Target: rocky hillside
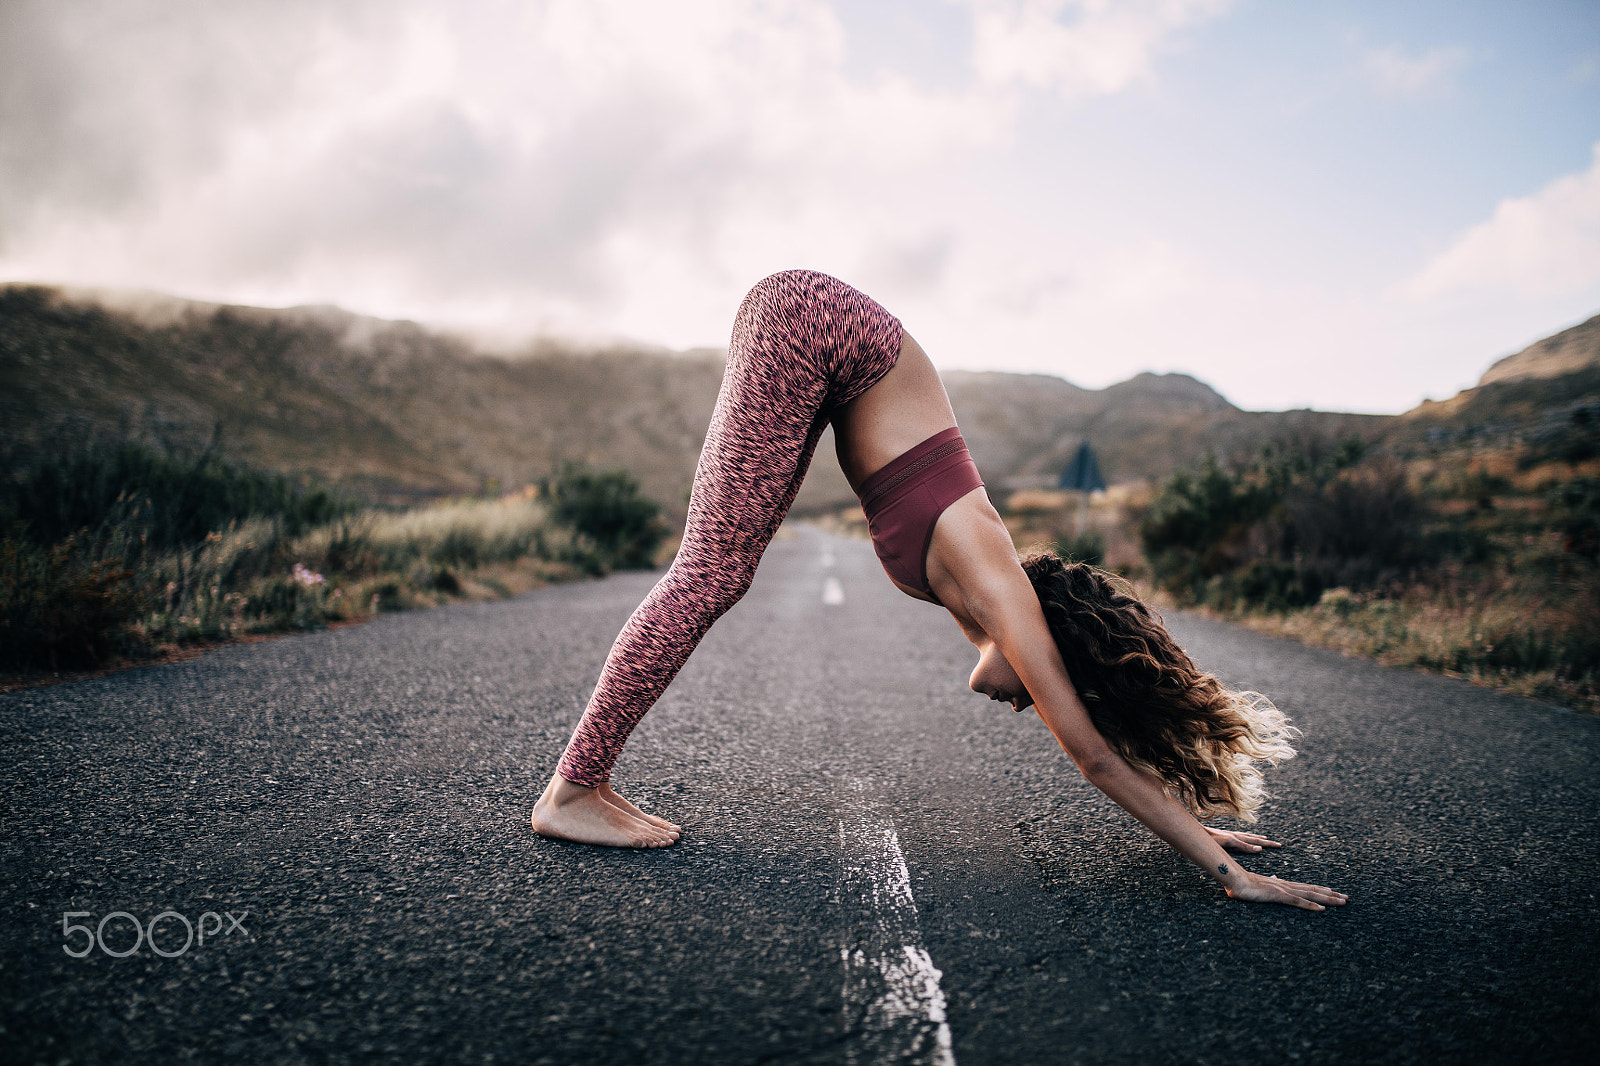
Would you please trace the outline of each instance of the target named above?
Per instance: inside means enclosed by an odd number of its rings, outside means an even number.
[[[569,460],[630,467],[655,497],[680,508],[722,372],[720,355],[624,349],[582,352],[535,347],[516,360],[482,355],[463,342],[409,323],[374,321],[326,307],[280,311],[192,304],[155,316],[111,310],[35,287],[0,288],[0,420],[11,448],[40,447],[87,435],[133,435],[201,442],[219,425],[227,454],[276,470],[314,474],[379,499],[456,494],[534,482]]]
[[[0,286],[0,444],[11,455],[95,436],[138,436],[203,443],[218,426],[225,453],[274,470],[313,474],[385,502],[521,486],[539,479],[569,460],[629,468],[671,512],[681,516],[695,461],[720,381],[722,354],[632,347],[579,351],[544,342],[512,356],[488,355],[465,341],[412,323],[373,320],[328,307],[269,310],[171,300],[138,303],[23,285]],[[1049,483],[1085,438],[1093,444],[1109,481],[1159,477],[1211,450],[1225,456],[1253,451],[1268,441],[1359,435],[1371,439],[1481,421],[1494,413],[1469,396],[1414,412],[1423,420],[1304,411],[1248,413],[1189,376],[1144,374],[1102,390],[1086,390],[1051,376],[952,372],[945,381],[984,478],[997,490]],[[817,510],[853,501],[826,439],[796,507]]]
[[[1005,487],[1018,488],[1052,484],[1084,439],[1096,449],[1105,476],[1112,481],[1158,478],[1212,450],[1223,457],[1255,451],[1268,442],[1355,435],[1376,440],[1393,420],[1390,416],[1355,415],[1313,411],[1253,412],[1240,410],[1204,383],[1184,374],[1142,374],[1102,390],[1084,390],[1059,378],[1042,375],[953,372],[945,375],[947,389],[975,458],[992,485],[998,477]]]
[[[1600,368],[1600,314],[1581,323],[1539,341],[1521,351],[1498,360],[1481,377],[1479,385],[1484,386],[1496,383],[1533,378],[1554,378],[1588,369]]]

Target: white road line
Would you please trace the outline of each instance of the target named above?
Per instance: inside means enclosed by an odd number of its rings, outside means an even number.
[[[831,568],[835,565],[836,560],[831,548],[825,547],[821,556],[820,561],[821,566],[826,569]]]
[[[840,897],[845,914],[846,942],[840,947],[844,971],[843,1001],[846,1018],[856,1037],[847,1044],[846,1061],[854,1066],[901,1063],[955,1066],[940,973],[921,944],[918,914],[893,819],[861,782],[850,782],[839,788],[839,827],[841,854]]]
[[[844,603],[844,592],[842,586],[837,578],[831,576],[826,579],[822,593],[822,601],[824,605],[835,606]]]

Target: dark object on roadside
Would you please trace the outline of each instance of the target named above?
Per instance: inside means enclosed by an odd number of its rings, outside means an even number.
[[[130,571],[111,560],[98,559],[78,537],[70,537],[45,548],[20,537],[10,536],[0,539],[0,668],[59,670],[103,665],[118,653],[117,640],[124,626],[138,616],[140,605]]]
[[[1562,534],[1562,546],[1565,551],[1593,559],[1600,558],[1600,478],[1582,478],[1560,485],[1551,492],[1550,501],[1556,529]]]
[[[642,494],[639,485],[630,474],[621,470],[597,471],[569,464],[553,484],[546,482],[542,487],[554,504],[554,518],[591,543],[603,566],[619,568],[648,568],[654,565],[654,554],[668,533],[658,504]]]
[[[1087,493],[1098,491],[1104,491],[1106,487],[1097,458],[1089,443],[1085,440],[1080,446],[1072,460],[1060,475],[1059,488]]]

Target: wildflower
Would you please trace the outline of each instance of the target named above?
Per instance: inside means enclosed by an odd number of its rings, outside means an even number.
[[[291,576],[294,581],[308,588],[314,587],[323,584],[325,580],[324,576],[319,573],[313,572],[297,561],[292,569]]]

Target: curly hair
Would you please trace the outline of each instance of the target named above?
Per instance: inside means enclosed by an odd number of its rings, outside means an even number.
[[[1275,764],[1296,754],[1289,741],[1300,734],[1264,694],[1228,690],[1212,675],[1201,671],[1166,631],[1158,616],[1116,576],[1084,563],[1066,562],[1050,551],[1026,556],[1021,563],[1034,587],[1064,663],[1098,733],[1128,762],[1152,773],[1199,818],[1225,814],[1250,823],[1266,795],[1257,761]]]

